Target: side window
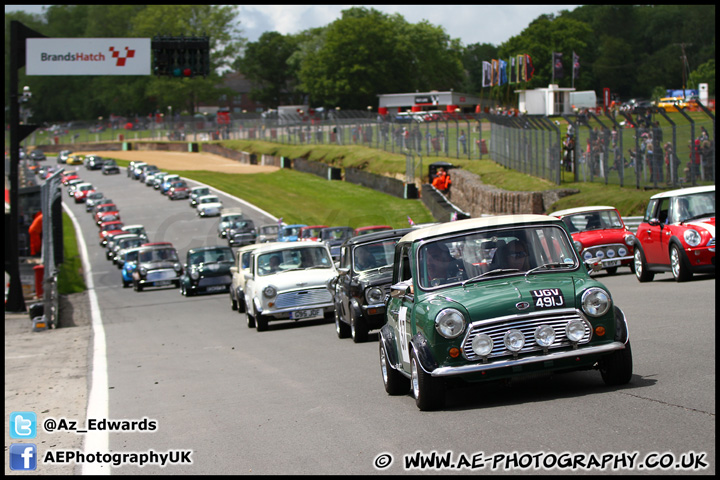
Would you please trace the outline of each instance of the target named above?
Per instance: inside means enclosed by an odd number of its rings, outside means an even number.
[[[661,224],[665,224],[667,222],[668,218],[670,199],[668,198],[663,198],[660,202],[659,210],[658,214],[658,218]]]
[[[350,268],[351,266],[350,257],[350,249],[346,246],[341,248],[340,267],[343,268]]]
[[[658,200],[650,200],[650,202],[649,202],[645,213],[644,222],[648,222],[651,218],[656,218],[655,211],[656,207],[658,203]]]
[[[404,282],[408,281],[412,279],[411,266],[409,254],[410,246],[404,244],[400,250],[400,258],[398,274],[398,282]]]

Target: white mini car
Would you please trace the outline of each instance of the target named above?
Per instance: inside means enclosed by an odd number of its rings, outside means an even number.
[[[221,214],[223,207],[223,205],[219,198],[215,195],[206,195],[198,199],[198,203],[196,208],[198,216],[202,217],[211,216],[217,216]]]
[[[279,320],[298,320],[323,318],[334,322],[334,305],[332,296],[326,284],[338,274],[326,245],[315,242],[295,242],[285,243],[275,242],[260,245],[252,251],[250,262],[250,271],[245,280],[244,293],[248,327],[262,331],[267,329],[268,322]]]

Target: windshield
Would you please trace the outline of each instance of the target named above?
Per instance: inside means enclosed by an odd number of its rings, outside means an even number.
[[[315,268],[321,268],[323,269],[332,267],[332,261],[326,249],[322,247],[314,247],[312,248],[299,248],[276,251],[260,255],[257,260],[258,270],[258,275],[263,276],[270,275],[284,271]]]
[[[616,210],[601,210],[603,211],[587,212],[563,217],[563,221],[568,227],[570,233],[584,232],[586,231],[604,229],[612,229],[623,228],[623,224],[621,219]]]
[[[266,234],[277,234],[279,230],[279,227],[274,225],[269,225],[271,226],[265,226],[261,227],[261,233]]]
[[[282,236],[286,237],[287,236],[298,236],[300,231],[300,227],[284,227],[282,231]]]
[[[509,275],[524,274],[531,270],[540,271],[546,269],[576,269],[579,265],[577,255],[564,230],[556,226],[543,226],[502,229],[482,232],[473,232],[423,244],[419,249],[418,260],[419,283],[422,288],[433,288],[441,285],[471,280],[482,280],[500,275]]]
[[[692,219],[707,216],[714,216],[715,212],[715,191],[696,194],[680,196],[672,198],[671,202],[669,215],[668,219],[669,223],[678,223]]]
[[[216,197],[205,197],[200,199],[200,203],[204,204],[209,203],[218,203],[219,201],[220,200]]]
[[[162,248],[160,249],[155,249],[142,251],[139,255],[139,261],[142,263],[148,262],[169,261],[178,261],[177,253],[174,248]]]
[[[307,229],[302,232],[302,238],[315,238],[320,236],[321,228],[314,228],[312,229]]]
[[[220,248],[204,250],[190,253],[188,261],[190,265],[195,265],[203,263],[211,263],[227,261],[233,261],[233,255],[232,250],[228,247],[222,247]]]
[[[353,262],[354,270],[360,272],[387,266],[392,265],[394,258],[394,251],[396,243],[396,239],[391,239],[360,245],[354,248],[353,253]]]
[[[321,231],[322,235],[322,240],[344,240],[352,237],[353,232],[352,229],[325,229]]]

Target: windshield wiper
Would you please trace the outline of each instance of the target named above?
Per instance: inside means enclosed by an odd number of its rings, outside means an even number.
[[[467,283],[478,280],[483,277],[489,275],[493,275],[502,273],[515,272],[519,272],[519,269],[494,269],[475,276],[465,281],[460,285],[465,286]]]
[[[568,267],[573,268],[574,264],[568,264],[557,262],[553,262],[555,263],[547,263],[531,269],[526,272],[525,275],[526,276],[534,271],[546,268],[558,267],[563,268]]]

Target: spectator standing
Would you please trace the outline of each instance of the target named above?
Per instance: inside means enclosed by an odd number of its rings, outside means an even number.
[[[464,130],[461,130],[461,133],[458,139],[462,146],[463,150],[463,154],[467,154],[467,150],[466,143],[467,141]]]

